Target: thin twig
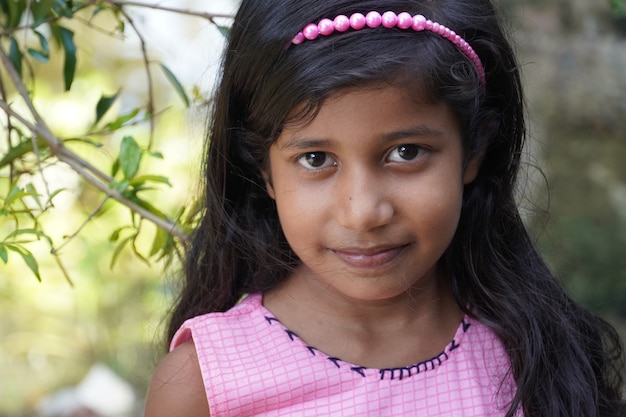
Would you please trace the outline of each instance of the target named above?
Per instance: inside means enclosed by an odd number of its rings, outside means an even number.
[[[152,151],[152,146],[154,139],[154,119],[152,116],[154,112],[154,90],[152,77],[146,44],[144,39],[139,30],[135,24],[133,19],[121,8],[120,11],[126,19],[133,29],[140,42],[140,46],[143,59],[147,82],[147,92],[148,96],[147,111],[150,116],[149,121],[149,134],[148,149]]]
[[[10,117],[7,113],[6,129],[7,133],[6,137],[7,143],[7,149],[11,149],[11,134],[13,130],[12,122]],[[7,95],[6,90],[4,86],[4,81],[2,73],[0,73],[0,96],[3,101],[7,101]],[[10,183],[12,184],[14,180],[14,168],[12,160],[9,164],[9,175]]]
[[[215,13],[210,13],[174,8],[153,4],[147,4],[138,2],[121,0],[117,1],[113,0],[105,0],[106,2],[119,7],[128,6],[132,6],[146,8],[174,13],[191,16],[198,17],[214,22],[214,18],[233,18],[233,14]]]
[[[51,252],[53,255],[57,255],[62,249],[74,239],[95,216],[99,214],[101,210],[104,205],[110,198],[109,196],[105,196],[105,197],[96,208],[96,209],[92,211],[82,224],[70,235],[66,237],[65,241],[57,247],[52,249]]]
[[[70,287],[74,287],[74,284],[66,269],[58,255],[53,253],[52,255],[56,262],[59,268],[64,276]]]

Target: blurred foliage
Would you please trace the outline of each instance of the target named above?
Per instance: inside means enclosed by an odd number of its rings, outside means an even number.
[[[5,264],[20,257],[39,280],[39,259],[30,251],[30,245],[36,241],[46,241],[60,269],[64,270],[60,250],[79,234],[82,228],[113,203],[127,207],[130,214],[129,220],[115,227],[109,238],[116,246],[111,259],[113,264],[122,249],[129,248],[143,261],[169,259],[184,242],[194,222],[194,205],[178,207],[168,213],[154,202],[161,200],[150,191],[172,187],[169,178],[159,169],[152,172],[145,171],[146,159],[163,159],[163,153],[154,150],[154,131],[163,110],[156,98],[154,62],[148,54],[146,44],[132,17],[127,12],[123,1],[98,0],[84,1],[60,0],[0,0],[0,107],[6,116],[0,125],[4,139],[0,149],[0,213],[5,233],[0,235],[0,261]],[[120,106],[121,91],[108,92],[104,88],[95,103],[90,103],[92,115],[82,129],[67,136],[53,131],[43,109],[35,103],[41,93],[41,79],[55,71],[64,91],[69,92],[77,77],[81,55],[95,49],[97,45],[81,44],[89,31],[102,32],[113,38],[125,39],[130,31],[139,40],[147,97],[144,102],[128,108]],[[60,241],[51,236],[40,219],[55,208],[55,199],[67,190],[53,186],[46,172],[59,164],[67,165],[87,184],[99,191],[98,202],[82,224],[74,230],[68,230]],[[157,68],[186,106],[191,103],[186,91],[172,71],[161,62]],[[144,232],[146,221],[158,226],[148,250],[138,249],[138,241]],[[147,131],[142,138],[135,138],[132,128],[144,125]],[[100,151],[104,149],[113,153],[113,158]],[[197,14],[210,20],[212,16]],[[117,146],[112,144],[122,136]]]
[[[145,37],[141,10],[169,14],[188,21],[185,27],[211,28],[220,40],[226,28],[213,20],[217,15],[129,1],[0,0],[0,307],[0,416],[32,415],[40,398],[56,389],[77,384],[93,363],[104,362],[136,387],[140,399],[153,368],[160,324],[171,300],[167,276],[177,273],[177,254],[194,223],[196,210],[193,188],[199,165],[199,136],[205,133],[198,125],[203,124],[208,95],[199,86],[185,86],[163,62]]]
[[[615,16],[619,17],[623,17],[626,12],[626,1],[622,0],[610,0],[611,7]]]
[[[551,268],[575,299],[612,323],[626,341],[626,265],[624,255],[626,247],[626,148],[626,120],[623,116],[626,108],[626,32],[620,23],[621,6],[616,2],[588,2],[584,0],[543,1],[540,6],[515,8],[515,4],[510,4],[513,15],[518,16],[516,33],[530,113],[532,155],[530,161],[542,170],[541,175],[531,166],[528,171],[532,190],[526,192],[532,202],[529,208],[528,224]]]
[[[550,204],[550,219],[541,236],[540,244],[553,269],[562,280],[577,300],[598,313],[607,317],[626,319],[626,198],[626,166],[623,162],[626,152],[626,142],[620,137],[590,133],[560,131],[555,133],[546,144],[544,157],[549,164]]]

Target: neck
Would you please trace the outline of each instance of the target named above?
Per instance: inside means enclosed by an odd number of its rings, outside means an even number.
[[[328,354],[359,365],[380,368],[392,366],[405,366],[431,357],[441,352],[453,337],[463,315],[455,301],[447,281],[434,273],[432,279],[420,281],[419,286],[390,298],[375,300],[357,300],[345,297],[322,285],[318,281],[301,278],[288,279],[284,284],[264,295],[264,305],[287,327],[308,343]],[[390,355],[389,343],[392,339],[397,349]]]
[[[415,286],[390,298],[362,300],[349,297],[335,291],[314,278],[307,277],[305,273],[296,273],[282,284],[265,295],[265,305],[272,307],[278,304],[293,304],[298,309],[306,309],[312,314],[331,317],[335,320],[345,321],[351,324],[357,324],[370,325],[377,322],[391,322],[395,323],[415,320],[419,317],[441,317],[452,309],[458,317],[458,308],[452,294],[448,281],[438,271],[434,270],[428,279],[423,279]]]

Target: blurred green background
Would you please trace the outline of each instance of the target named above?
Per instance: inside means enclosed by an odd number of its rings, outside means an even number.
[[[626,110],[626,23],[621,2],[580,0],[502,1],[502,7],[511,17],[528,96],[531,143],[520,190],[520,203],[528,224],[556,274],[577,300],[602,315],[626,335]],[[113,246],[109,239],[114,224],[129,214],[112,204],[61,252],[74,286],[68,283],[43,244],[31,248],[41,262],[41,284],[19,259],[0,265],[0,416],[35,416],[41,400],[53,392],[79,384],[94,364],[103,363],[131,385],[137,400],[134,415],[140,415],[142,398],[155,365],[164,350],[163,327],[178,275],[177,264],[168,267],[158,262],[147,265],[129,251],[122,252],[114,268],[110,267]],[[113,92],[122,87],[128,101],[145,99],[144,84],[136,79],[143,63],[124,46],[137,40],[116,40],[95,31],[84,31],[80,37],[97,37],[96,48],[82,52],[74,88],[67,94],[59,87],[56,73],[38,81],[37,102],[57,133],[67,135],[81,128],[99,95],[94,90]],[[158,80],[159,101],[172,103],[159,120],[154,148],[162,152],[166,159],[147,163],[142,169],[166,172],[173,186],[154,194],[161,206],[174,207],[192,203],[207,109],[201,102],[185,110],[165,80]],[[187,88],[209,91],[223,43],[218,29],[202,20],[143,12],[134,14],[137,23],[145,32],[150,53],[167,62]],[[97,199],[92,189],[81,184],[71,170],[60,167],[49,173],[52,183],[66,188],[53,211],[42,220],[60,238],[74,231],[91,212]],[[168,1],[160,4],[204,10],[208,4],[200,1]],[[211,11],[233,12],[236,1],[225,0],[211,5]],[[147,136],[146,127],[136,127],[137,137]],[[121,138],[112,138],[112,148]],[[0,231],[9,225],[0,223]]]

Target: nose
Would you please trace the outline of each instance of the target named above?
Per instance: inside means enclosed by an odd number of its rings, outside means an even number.
[[[364,232],[389,224],[396,213],[392,202],[392,189],[385,179],[383,174],[367,169],[360,169],[351,171],[342,172],[337,180],[336,187],[336,198],[337,204],[335,217],[338,224],[347,229]]]

